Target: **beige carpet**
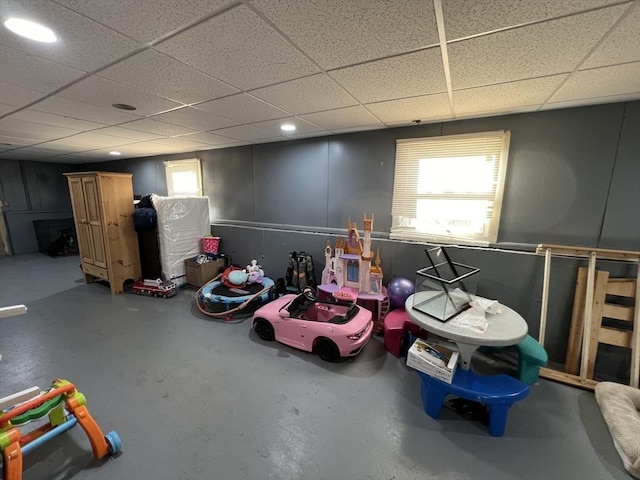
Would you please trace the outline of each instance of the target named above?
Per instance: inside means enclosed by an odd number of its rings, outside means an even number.
[[[640,390],[629,386],[610,382],[600,382],[595,389],[595,397],[610,431],[615,447],[623,461],[625,468],[635,478],[640,479]]]

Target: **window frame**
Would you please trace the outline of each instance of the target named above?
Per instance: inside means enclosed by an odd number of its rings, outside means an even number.
[[[392,214],[391,239],[439,243],[459,243],[475,245],[489,245],[497,242],[506,177],[511,132],[506,130],[431,137],[396,139],[396,163],[394,169],[394,182],[392,198]],[[491,183],[492,191],[488,193],[468,192],[419,193],[420,185],[418,174],[421,160],[430,159],[474,157],[495,155]],[[427,197],[432,200],[466,200],[480,201],[484,196],[491,204],[483,219],[483,232],[466,234],[457,232],[446,235],[441,231],[422,229],[410,225],[412,219],[417,224],[418,212],[418,201]],[[452,165],[452,174],[456,167]],[[487,146],[481,147],[485,141]]]
[[[167,187],[167,196],[171,197],[178,196],[203,196],[201,165],[199,158],[193,158],[189,159],[168,161],[164,161]],[[173,185],[173,179],[172,174],[180,171],[187,172],[195,172],[197,176],[198,186],[197,193],[193,194],[179,193],[176,194]]]

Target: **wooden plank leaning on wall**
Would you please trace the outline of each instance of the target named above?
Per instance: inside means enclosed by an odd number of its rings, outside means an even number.
[[[640,377],[640,252],[542,244],[539,244],[535,252],[545,254],[545,263],[539,337],[539,341],[543,346],[546,329],[551,256],[558,256],[589,259],[586,274],[578,272],[577,286],[581,287],[586,283],[584,294],[577,291],[574,297],[574,309],[568,345],[568,353],[564,372],[546,368],[539,370],[542,377],[584,388],[594,389],[597,382],[593,377],[597,345],[602,338],[603,343],[618,342],[612,344],[624,346],[628,344],[631,349],[630,384],[637,389]],[[602,332],[601,325],[607,291],[608,275],[600,274],[596,282],[596,261],[597,260],[616,260],[634,262],[638,265],[635,280],[631,286],[613,287],[613,292],[627,291],[630,287],[636,302],[631,314],[628,309],[622,313],[623,320],[631,315],[632,328],[628,336],[613,335],[609,332]],[[619,310],[615,308],[605,310],[610,314]],[[579,305],[576,310],[575,301],[582,302],[583,308]],[[576,353],[581,351],[580,359],[576,362]],[[597,318],[594,325],[594,312]],[[600,285],[597,292],[596,285]]]

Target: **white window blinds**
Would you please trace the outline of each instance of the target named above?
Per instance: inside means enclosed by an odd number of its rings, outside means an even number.
[[[484,244],[497,242],[497,237],[509,147],[510,131],[498,131],[474,134],[397,140],[392,212],[391,238],[409,240],[450,242],[454,241]]]

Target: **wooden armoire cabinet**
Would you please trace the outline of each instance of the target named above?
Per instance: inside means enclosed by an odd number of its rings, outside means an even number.
[[[85,283],[101,280],[109,281],[112,293],[122,293],[124,289],[123,283],[129,279],[134,280],[141,275],[137,235],[134,228],[134,211],[132,174],[107,172],[64,173],[68,180],[74,218]]]

